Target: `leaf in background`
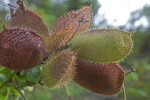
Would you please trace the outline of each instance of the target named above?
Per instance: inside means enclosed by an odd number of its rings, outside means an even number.
[[[52,88],[57,88],[61,86],[61,85],[65,85],[74,77],[75,71],[75,63],[74,52],[67,51],[63,51],[58,53],[49,60],[47,61],[45,65],[43,65],[42,76],[43,82],[47,87]]]
[[[29,81],[36,83],[38,83],[40,79],[41,75],[41,68],[39,67],[34,67],[36,68],[31,68],[33,69],[29,70],[28,75]]]
[[[7,80],[10,76],[11,76],[13,71],[3,67],[0,69],[0,74],[6,75],[5,76]]]
[[[130,52],[132,48],[132,42],[131,35],[132,33],[124,31],[123,31],[116,29],[94,29],[92,30],[91,30],[84,32],[77,36],[69,43],[69,48],[70,46],[71,50],[76,51],[77,49],[77,56],[78,58],[90,61],[97,62],[114,62],[122,59],[127,56]]]
[[[10,93],[10,90],[11,88],[5,86],[1,89],[0,90],[0,97],[2,97],[3,99],[2,100],[8,100],[8,97]],[[0,99],[1,100],[1,98]]]
[[[13,26],[25,26],[30,28],[34,30],[41,35],[44,41],[47,42],[49,38],[49,31],[48,27],[44,21],[43,18],[38,15],[35,11],[31,10],[25,6],[24,5],[23,0],[18,0],[17,4],[19,5],[19,8],[15,10],[17,11],[11,15],[10,25]]]
[[[85,6],[76,11],[73,11],[66,14],[68,15],[61,16],[60,19],[58,19],[56,23],[53,27],[53,32],[51,36],[51,38],[48,45],[48,52],[54,52],[62,46],[64,46],[70,39],[74,34],[77,29],[77,31],[76,35],[77,34],[84,31],[89,29],[92,23],[93,17],[92,11],[91,7],[87,6]],[[78,21],[80,21],[80,20],[84,21],[80,23],[80,27]],[[79,27],[79,28],[78,30],[78,25]]]
[[[6,78],[4,74],[0,74],[0,86],[2,82],[2,85],[5,81],[6,83]]]
[[[11,88],[12,93],[13,91],[15,95],[18,96],[21,94],[18,92],[19,91],[13,88],[12,90]]]

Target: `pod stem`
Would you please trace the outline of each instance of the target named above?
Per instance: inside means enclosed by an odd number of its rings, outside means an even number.
[[[71,96],[71,94],[69,90],[69,87],[68,86],[64,87],[66,88],[66,92],[68,96]]]
[[[68,96],[68,100],[73,100],[73,99],[69,90],[69,87],[68,86],[64,87],[66,88],[66,92]]]
[[[122,87],[122,88],[124,99],[125,100],[126,100],[126,93],[124,83]]]

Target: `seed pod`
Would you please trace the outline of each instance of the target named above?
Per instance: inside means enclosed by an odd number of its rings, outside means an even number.
[[[121,68],[115,63],[94,63],[78,59],[77,58],[76,67],[76,74],[74,80],[76,82],[83,87],[95,93],[106,95],[113,95],[119,92],[122,87],[124,80],[125,74]]]
[[[74,53],[69,51],[61,51],[63,52],[59,52],[49,60],[48,59],[46,63],[43,67],[42,74],[43,82],[47,87],[52,88],[57,88],[61,86],[61,85],[65,85],[66,84],[74,77],[75,67],[74,68],[75,64],[74,62],[75,60],[74,56],[73,58]]]
[[[90,27],[92,23],[92,12],[91,7],[87,6],[85,6],[76,11],[73,11],[66,14],[68,15],[61,16],[60,19],[58,19],[56,23],[53,27],[53,35],[52,33],[51,38],[48,45],[48,52],[54,52],[62,46],[64,46],[74,35],[84,31],[90,28]],[[79,24],[80,22],[80,26]]]
[[[4,29],[0,34],[0,64],[10,69],[21,71],[19,70],[26,70],[35,67],[36,65],[41,63],[43,59],[45,51],[44,47],[44,43],[43,40],[40,35],[39,35],[35,32],[28,28],[22,27],[13,27],[9,29]]]
[[[74,50],[78,50],[77,55],[78,58],[85,60],[96,62],[114,62],[120,60],[125,57],[129,54],[132,48],[132,45],[131,32],[122,31],[117,29],[95,29],[88,31],[84,32],[77,36],[69,43],[69,47],[74,51]]]
[[[23,26],[31,28],[33,30],[37,31],[42,37],[45,42],[47,42],[49,38],[49,31],[48,27],[44,21],[43,18],[38,15],[35,11],[31,10],[25,6],[24,5],[23,0],[18,0],[17,4],[19,5],[19,8],[15,10],[17,11],[11,15],[10,24],[12,28],[12,26],[16,26],[20,27],[18,26]]]

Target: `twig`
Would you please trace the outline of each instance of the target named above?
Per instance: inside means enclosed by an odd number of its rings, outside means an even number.
[[[123,92],[124,100],[126,100],[126,95],[124,83],[122,87]]]
[[[18,71],[14,71],[12,75],[11,75],[7,81],[0,86],[0,90],[2,88],[9,83],[10,83],[11,80],[16,73]]]
[[[41,82],[41,79],[38,83],[43,86],[44,86],[44,83]]]
[[[131,68],[130,71],[125,73],[125,75],[127,75],[133,72],[135,72],[135,69],[133,68]]]
[[[13,87],[18,90],[18,91],[24,99],[24,100],[28,100],[25,96],[21,91],[13,79],[11,79],[11,83],[15,86]]]

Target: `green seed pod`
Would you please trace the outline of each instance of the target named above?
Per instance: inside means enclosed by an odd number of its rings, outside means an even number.
[[[33,30],[37,31],[42,37],[45,43],[46,42],[47,42],[49,38],[49,31],[48,27],[44,21],[43,18],[38,15],[35,11],[31,10],[24,5],[23,0],[18,0],[17,3],[19,7],[16,9],[15,13],[12,13],[11,17],[10,22],[11,27],[15,26],[19,26],[17,27],[23,26],[31,28]]]
[[[77,56],[78,58],[90,61],[97,62],[114,62],[119,60],[127,56],[130,52],[132,48],[132,44],[131,33],[129,32],[123,31],[116,29],[92,29],[94,30],[87,31],[83,33],[82,33],[74,38],[69,44],[69,46],[73,51],[76,50],[78,51]]]
[[[58,88],[62,85],[64,85],[68,83],[74,76],[75,72],[75,59],[73,55],[74,55],[74,53],[69,51],[63,51],[58,53],[49,60],[47,60],[46,64],[43,66],[42,75],[43,82],[47,87],[52,88]]]
[[[0,34],[0,64],[10,69],[21,71],[19,70],[26,70],[32,68],[41,63],[44,57],[45,53],[45,46],[43,40],[39,34],[28,28],[22,27],[13,27],[9,29],[4,29]]]
[[[77,58],[76,67],[76,74],[74,80],[77,83],[83,87],[95,93],[106,95],[113,95],[119,92],[122,87],[124,80],[125,74],[121,68],[120,66],[115,63],[95,63],[82,60],[78,59]]]

